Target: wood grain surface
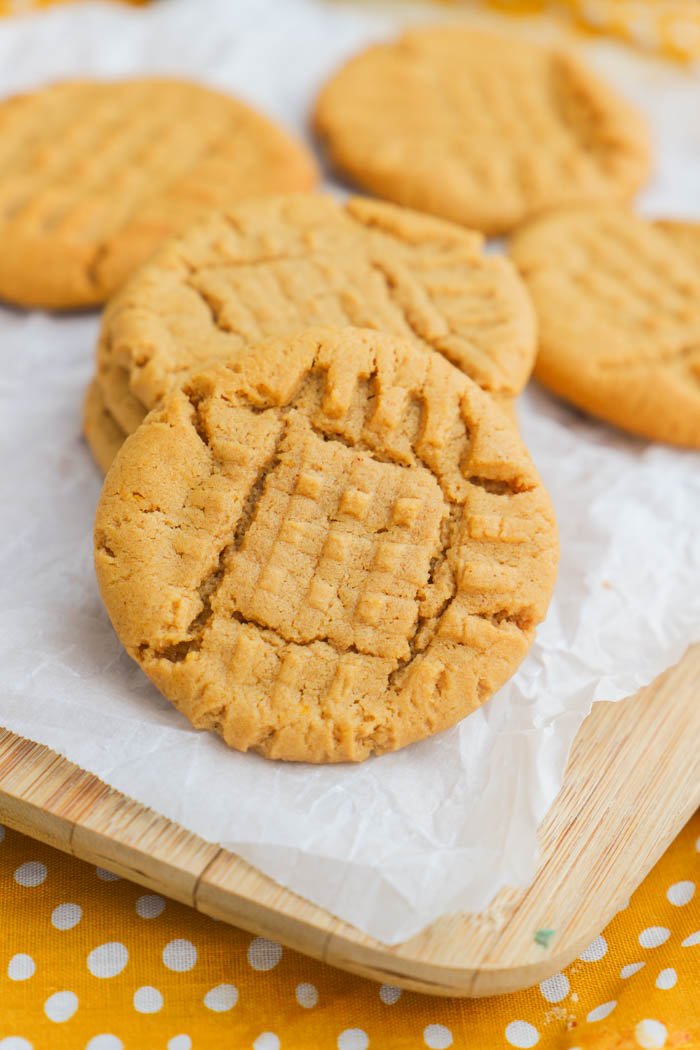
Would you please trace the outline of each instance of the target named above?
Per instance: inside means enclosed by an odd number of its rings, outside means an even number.
[[[635,696],[615,704],[597,703],[576,737],[562,789],[540,828],[541,856],[535,879],[526,890],[502,890],[482,913],[446,916],[402,945],[387,947],[278,885],[235,855],[190,833],[111,788],[47,748],[0,730],[0,820],[16,829],[209,914],[275,940],[353,973],[420,991],[454,996],[485,996],[524,988],[557,972],[583,950],[622,905],[700,803],[700,646],[695,646],[678,665]],[[537,929],[554,930],[547,948],[534,939]]]

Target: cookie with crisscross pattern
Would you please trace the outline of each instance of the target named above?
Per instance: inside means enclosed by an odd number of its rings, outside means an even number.
[[[59,83],[0,102],[0,297],[24,305],[63,308],[102,303],[165,237],[182,228],[211,207],[221,207],[251,196],[312,188],[317,180],[317,168],[309,152],[266,118],[232,98],[189,82],[155,78],[107,82],[82,80]]]
[[[132,432],[158,400],[192,371],[239,355],[264,338],[316,325],[365,326],[399,335],[421,349],[438,351],[488,391],[505,401],[518,394],[529,377],[535,353],[535,326],[532,305],[512,264],[503,257],[485,254],[481,234],[389,204],[357,198],[342,204],[322,195],[300,194],[247,202],[225,212],[214,213],[164,245],[107,306],[97,352],[97,377],[108,412],[125,432]]]
[[[517,432],[492,398],[438,354],[422,352],[403,340],[366,330],[317,329],[260,346],[250,355],[189,378],[181,389],[171,392],[124,444],[106,478],[95,525],[96,569],[103,598],[119,638],[156,685],[197,727],[217,730],[230,746],[277,758],[319,762],[357,760],[406,745],[449,726],[481,704],[508,679],[526,654],[552,593],[557,557],[556,527],[550,502]]]
[[[574,404],[625,429],[650,438],[700,448],[700,225],[687,222],[650,222],[625,209],[610,205],[562,210],[527,225],[514,235],[509,249],[529,289],[538,314],[541,340],[534,372],[545,385]]]
[[[535,213],[554,206],[586,201],[627,199],[643,184],[650,166],[649,136],[638,113],[570,54],[512,36],[501,36],[452,26],[414,29],[397,41],[371,47],[336,73],[320,94],[315,108],[315,125],[334,165],[361,186],[385,198],[495,234],[505,232]]]

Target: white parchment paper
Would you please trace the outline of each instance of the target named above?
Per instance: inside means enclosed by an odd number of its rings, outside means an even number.
[[[645,443],[581,417],[534,387],[522,399],[521,428],[555,502],[561,533],[561,569],[554,601],[533,649],[513,681],[483,708],[441,736],[357,767],[288,766],[229,751],[214,735],[194,732],[123,653],[102,608],[92,570],[91,524],[101,478],[79,434],[81,398],[89,376],[98,321],[94,314],[60,317],[0,308],[1,473],[0,488],[0,723],[64,754],[116,787],[201,835],[241,854],[275,879],[390,944],[405,939],[444,912],[483,909],[502,885],[526,885],[536,865],[536,830],[559,788],[571,741],[594,700],[616,700],[632,693],[681,657],[688,644],[700,637],[700,456]],[[87,73],[113,75],[145,70],[192,75],[242,95],[303,135],[309,106],[318,85],[352,50],[391,33],[406,10],[305,0],[164,0],[143,11],[87,4],[0,23],[0,95],[59,76]],[[658,154],[656,177],[641,203],[650,212],[700,216],[700,140],[696,117],[700,86],[689,74],[635,56],[612,44],[587,44],[591,60],[647,111],[654,127]]]

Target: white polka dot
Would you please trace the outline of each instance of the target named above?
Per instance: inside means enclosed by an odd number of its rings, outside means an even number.
[[[43,863],[35,861],[26,862],[16,869],[14,876],[16,882],[20,885],[26,887],[34,887],[42,883],[46,879],[47,873],[47,868]]]
[[[123,1044],[121,1040],[112,1034],[106,1033],[95,1035],[86,1046],[86,1050],[123,1050]]]
[[[601,960],[607,952],[608,948],[607,942],[603,936],[599,935],[579,956],[580,961],[593,962]]]
[[[120,876],[108,870],[101,867],[97,866],[95,870],[98,878],[104,881],[118,881],[120,878]]]
[[[18,1036],[8,1036],[0,1040],[0,1050],[33,1050],[33,1045],[23,1038]]]
[[[379,995],[382,1002],[388,1005],[392,1005],[396,1003],[402,994],[402,989],[398,987],[387,984],[384,984],[380,986]]]
[[[425,1045],[432,1050],[445,1050],[452,1045],[453,1041],[452,1034],[446,1026],[439,1024],[430,1024],[424,1029],[423,1036]]]
[[[54,927],[60,930],[68,930],[74,927],[80,920],[82,916],[82,909],[78,904],[72,903],[64,903],[54,908],[51,917],[51,921]]]
[[[156,894],[147,894],[139,897],[136,903],[136,910],[138,915],[145,919],[155,918],[161,914],[165,907],[165,902],[164,898]]]
[[[695,884],[689,880],[682,880],[669,887],[666,894],[667,898],[672,905],[679,907],[688,903],[692,898],[695,892]]]
[[[250,966],[259,971],[265,971],[274,968],[280,961],[282,954],[282,948],[280,944],[262,937],[256,937],[251,943],[248,949],[247,956]]]
[[[637,1024],[634,1032],[636,1041],[643,1050],[659,1050],[665,1046],[667,1035],[667,1028],[661,1023],[652,1019],[644,1019]]]
[[[531,1024],[521,1020],[517,1020],[509,1023],[505,1030],[505,1036],[507,1041],[512,1046],[526,1050],[536,1045],[539,1040],[539,1031]]]
[[[224,1012],[233,1008],[236,1004],[238,1000],[238,990],[234,985],[228,984],[221,984],[208,991],[204,997],[204,1004],[211,1010],[215,1012]]]
[[[666,968],[660,971],[655,982],[655,986],[659,989],[663,990],[667,990],[675,986],[677,982],[677,974],[674,968]]]
[[[682,947],[687,947],[694,946],[700,943],[700,929],[683,940],[681,944]]]
[[[22,981],[31,978],[35,972],[36,967],[33,958],[27,954],[20,953],[13,956],[8,965],[7,974],[10,979],[16,981]]]
[[[317,988],[312,983],[300,983],[296,988],[296,998],[299,1004],[305,1008],[312,1008],[317,1004],[319,996]]]
[[[542,994],[546,1000],[553,1003],[558,1002],[563,999],[568,995],[570,988],[569,982],[566,976],[560,972],[547,979],[540,983],[539,987]]]
[[[87,966],[91,973],[97,978],[111,978],[120,973],[126,965],[129,957],[127,948],[121,942],[108,942],[90,951],[87,960]]]
[[[698,837],[695,844],[695,848],[697,852],[700,852],[700,837]]]
[[[158,1012],[163,1007],[163,997],[159,990],[151,986],[142,986],[135,991],[133,1001],[134,1009],[141,1013],[149,1014]]]
[[[670,936],[670,931],[667,927],[654,926],[647,928],[640,933],[638,939],[641,946],[648,949],[657,947],[664,943]]]
[[[60,991],[50,996],[44,1004],[44,1012],[51,1021],[58,1023],[64,1022],[70,1019],[76,1011],[78,1007],[78,997],[72,991]]]
[[[340,1033],[337,1039],[337,1046],[338,1050],[366,1050],[369,1045],[369,1039],[364,1030],[357,1028],[347,1029]]]
[[[628,964],[623,967],[620,972],[620,977],[624,979],[628,978],[643,968],[647,964],[642,961],[636,963]]]
[[[168,1041],[167,1050],[191,1050],[192,1046],[191,1038],[186,1034],[180,1034],[173,1037]]]
[[[169,942],[162,951],[162,960],[166,967],[173,971],[180,972],[188,971],[193,968],[197,960],[197,949],[189,940],[183,939],[176,939]]]
[[[280,1041],[277,1035],[271,1032],[262,1032],[255,1040],[253,1044],[253,1050],[280,1050]]]
[[[617,1000],[613,1000],[600,1005],[589,1012],[586,1018],[587,1022],[595,1022],[603,1019],[609,1015],[613,1011],[617,1004]]]

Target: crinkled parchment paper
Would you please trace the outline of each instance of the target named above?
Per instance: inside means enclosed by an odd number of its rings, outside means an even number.
[[[81,396],[92,367],[96,315],[54,316],[0,308],[1,474],[0,724],[57,750],[119,789],[209,839],[224,844],[285,885],[388,943],[403,940],[446,911],[483,909],[501,886],[527,884],[536,863],[536,829],[558,791],[571,741],[594,700],[625,698],[677,660],[700,633],[700,456],[639,441],[582,418],[534,387],[522,400],[521,428],[555,502],[561,532],[562,562],[556,596],[536,643],[516,677],[490,703],[441,736],[357,767],[293,767],[230,751],[213,735],[193,731],[122,652],[101,605],[93,573],[91,525],[101,479],[79,435]],[[142,10],[84,4],[0,24],[0,95],[56,77],[84,73],[114,75],[146,70],[189,75],[235,91],[301,133],[317,85],[349,52],[392,31],[399,7],[371,13],[367,7],[310,0],[169,0]],[[700,214],[700,139],[696,127],[698,83],[682,72],[601,43],[587,46],[593,61],[649,112],[660,157],[654,182],[641,201],[650,213]]]

